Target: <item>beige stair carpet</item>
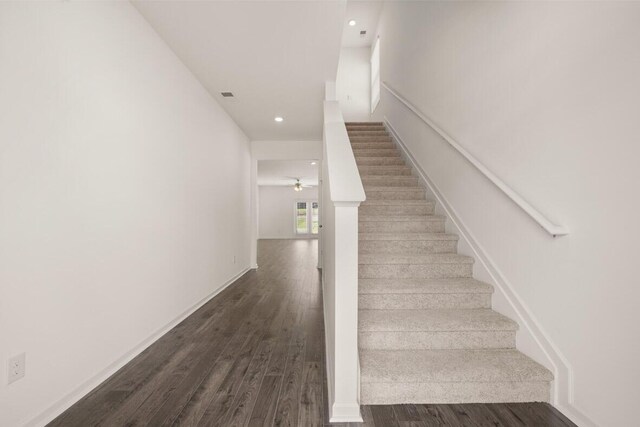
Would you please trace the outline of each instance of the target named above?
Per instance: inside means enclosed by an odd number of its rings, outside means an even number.
[[[445,218],[435,214],[435,202],[426,199],[426,192],[411,169],[406,163],[382,123],[347,123],[348,132],[367,198],[359,210],[359,340],[361,371],[361,404],[511,402],[549,401],[551,376],[549,371],[515,349],[517,323],[491,309],[492,286],[472,278],[473,258],[457,254],[458,236],[445,233]]]

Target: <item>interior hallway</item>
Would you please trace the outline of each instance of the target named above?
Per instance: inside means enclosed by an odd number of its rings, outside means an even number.
[[[260,240],[257,270],[248,273],[169,332],[110,378],[48,425],[55,426],[212,425],[220,426],[261,425],[311,426],[328,424],[324,354],[324,338],[320,273],[316,268],[317,240]],[[536,404],[414,405],[377,406],[363,407],[364,426],[428,426],[435,425],[458,426],[560,426],[573,425],[550,405]]]

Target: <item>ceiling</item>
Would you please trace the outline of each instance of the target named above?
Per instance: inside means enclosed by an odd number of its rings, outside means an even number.
[[[349,1],[347,5],[343,27],[342,42],[342,47],[364,47],[371,46],[374,38],[383,4],[383,1]],[[348,23],[351,20],[356,20],[356,26],[349,26]],[[360,33],[364,29],[367,35],[361,37]]]
[[[314,160],[262,160],[258,162],[257,185],[285,186],[293,186],[297,177],[303,185],[317,186],[318,182],[319,164],[311,165]]]
[[[325,81],[335,81],[346,8],[346,1],[141,1],[131,2],[205,87],[220,103],[252,140],[318,140],[322,134],[322,107]],[[219,94],[224,91],[234,92],[234,98],[224,98]],[[285,118],[281,124],[273,121],[277,115]]]

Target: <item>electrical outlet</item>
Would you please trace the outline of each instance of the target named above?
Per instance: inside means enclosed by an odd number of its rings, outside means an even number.
[[[22,353],[9,359],[8,364],[8,383],[10,384],[24,377],[26,370],[26,353]]]

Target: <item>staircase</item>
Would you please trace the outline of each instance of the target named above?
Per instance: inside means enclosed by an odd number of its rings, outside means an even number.
[[[552,373],[515,349],[516,323],[491,309],[492,286],[472,278],[473,258],[457,254],[457,236],[445,233],[445,217],[434,214],[434,202],[426,200],[426,192],[401,156],[382,123],[347,123],[348,132],[367,198],[359,210],[359,344],[361,371],[361,404],[512,402],[549,401]]]

